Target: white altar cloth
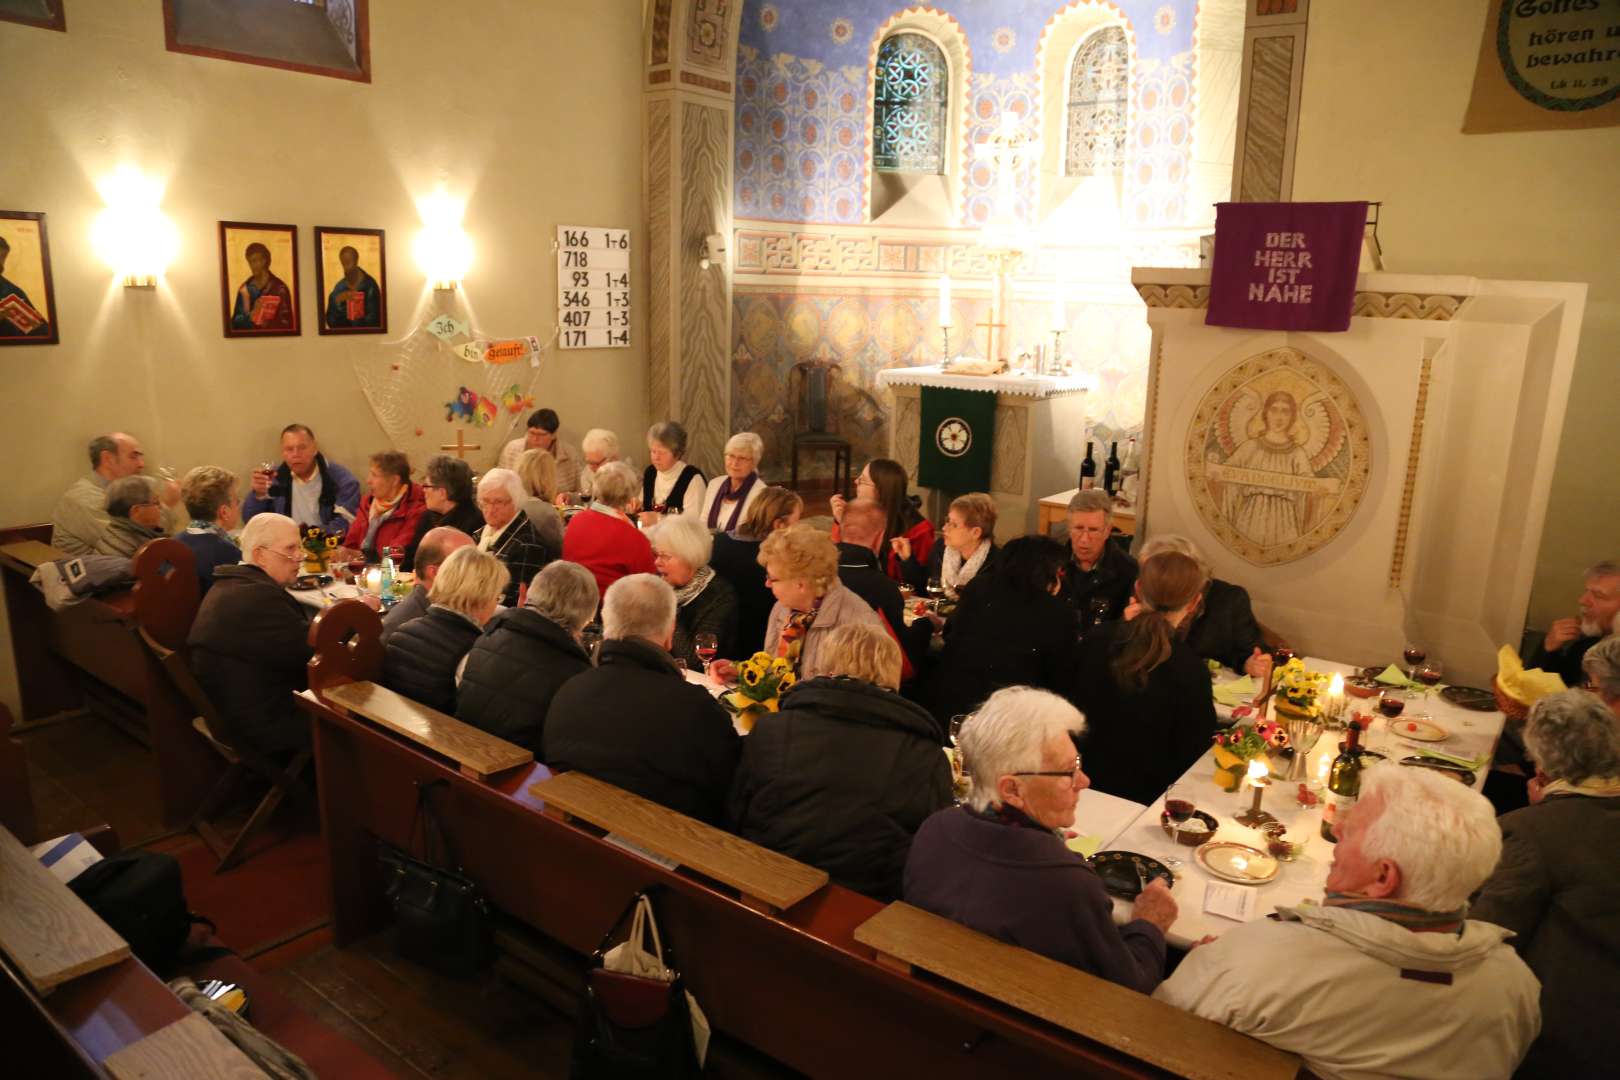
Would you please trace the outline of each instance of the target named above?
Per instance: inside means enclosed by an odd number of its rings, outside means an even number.
[[[1094,376],[1083,373],[1067,376],[1012,372],[997,375],[981,376],[950,373],[935,364],[911,367],[886,369],[877,373],[878,385],[885,388],[895,386],[923,386],[974,390],[1002,394],[1046,398],[1097,390],[1098,384]]]

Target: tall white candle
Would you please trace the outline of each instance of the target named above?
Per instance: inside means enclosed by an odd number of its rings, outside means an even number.
[[[1065,304],[1063,294],[1060,290],[1054,294],[1051,316],[1051,331],[1063,331],[1067,329]]]
[[[953,325],[952,311],[951,280],[949,275],[941,275],[938,280],[939,327],[947,328]]]

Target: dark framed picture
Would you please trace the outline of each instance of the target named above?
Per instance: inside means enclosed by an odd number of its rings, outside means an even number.
[[[59,336],[46,228],[46,215],[42,212],[0,211],[0,345],[59,344]]]
[[[314,230],[315,262],[317,293],[321,300],[318,327],[319,334],[352,334],[385,333],[387,329],[387,293],[385,235],[381,229],[316,226]]]
[[[56,31],[65,31],[65,19],[64,0],[11,0],[0,4],[0,20]]]
[[[301,333],[298,299],[296,225],[220,221],[219,225],[224,336],[228,338],[295,336]]]

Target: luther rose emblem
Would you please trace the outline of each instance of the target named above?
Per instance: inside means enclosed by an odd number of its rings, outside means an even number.
[[[961,418],[951,417],[941,422],[936,431],[936,445],[940,452],[949,458],[959,458],[968,452],[972,442],[972,433],[970,427]]]

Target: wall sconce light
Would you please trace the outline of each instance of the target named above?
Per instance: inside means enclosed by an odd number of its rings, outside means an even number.
[[[711,233],[704,238],[702,255],[699,260],[699,270],[708,271],[713,264],[724,268],[726,253],[724,237],[719,233]]]
[[[93,226],[92,241],[98,254],[126,287],[154,288],[178,252],[178,232],[160,208],[163,185],[126,164],[103,180],[97,187],[107,205]]]
[[[466,204],[451,197],[441,189],[419,201],[418,205],[424,227],[415,241],[414,250],[419,267],[431,281],[435,290],[453,291],[458,288],[472,262],[472,244],[460,225]]]

